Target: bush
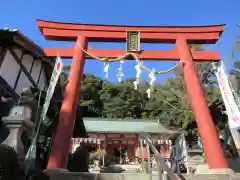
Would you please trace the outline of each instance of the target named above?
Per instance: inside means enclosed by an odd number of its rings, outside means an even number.
[[[82,146],[81,146],[79,147],[78,147],[74,153],[69,155],[69,166],[68,164],[69,171],[74,172],[88,172],[89,155],[89,153],[86,147]]]
[[[17,154],[13,148],[3,144],[0,144],[0,176],[2,180],[20,180],[24,178],[24,174],[21,174],[20,166],[19,166],[18,162],[18,158]]]

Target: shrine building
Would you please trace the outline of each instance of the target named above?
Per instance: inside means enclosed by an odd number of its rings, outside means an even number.
[[[50,80],[54,64],[54,62],[50,61],[54,58],[46,58],[44,52],[42,48],[32,41],[17,29],[11,29],[5,28],[0,30],[0,107],[1,109],[0,114],[0,118],[7,115],[10,107],[18,100],[23,89],[31,87],[35,88],[39,90],[46,91]],[[59,99],[61,99],[61,88],[58,82],[56,93]],[[11,99],[11,101],[6,101],[6,99]]]
[[[123,148],[127,150],[130,162],[135,162],[137,157],[141,157],[140,138],[140,133],[144,132],[150,134],[153,142],[155,144],[161,155],[163,157],[167,159],[170,157],[170,151],[172,144],[171,140],[178,136],[181,132],[169,130],[163,127],[159,122],[155,121],[146,120],[138,119],[115,119],[93,118],[83,118],[84,123],[88,136],[87,138],[72,138],[72,152],[74,152],[77,147],[84,143],[90,144],[96,147],[96,149],[103,149],[109,154],[113,154],[115,149]],[[146,146],[146,142],[144,142],[144,149]]]

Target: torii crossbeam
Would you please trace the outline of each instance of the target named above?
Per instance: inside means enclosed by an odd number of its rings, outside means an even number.
[[[175,47],[174,49],[168,50],[143,50],[137,53],[139,58],[142,60],[154,60],[159,61],[157,60],[174,61],[179,61],[179,56],[178,51]],[[111,59],[112,58],[116,58],[125,54],[126,54],[126,51],[121,49],[95,49],[90,46],[88,46],[87,50],[89,53],[94,55],[98,57],[105,58],[107,57]],[[194,51],[194,49],[192,49],[192,54],[194,62],[195,61],[219,61],[220,59],[220,54],[215,51]],[[73,58],[74,46],[67,48],[45,48],[44,51],[47,57],[54,57],[57,55],[56,54],[60,53],[62,59],[63,58]],[[131,55],[126,59],[131,60],[135,59]],[[86,55],[86,59],[94,59],[90,56]]]
[[[90,58],[85,56],[82,48],[99,57],[115,58],[125,54],[124,50],[117,50],[95,49],[87,46],[88,42],[126,42],[126,31],[141,31],[141,43],[161,43],[176,44],[176,48],[167,51],[151,50],[143,50],[138,53],[139,58],[145,60],[160,60],[181,61],[184,77],[192,106],[203,144],[205,153],[208,163],[210,169],[228,168],[228,166],[223,153],[208,107],[203,90],[200,83],[193,61],[220,61],[220,57],[218,53],[213,51],[196,51],[189,49],[188,44],[212,44],[216,43],[224,29],[224,25],[209,26],[169,27],[147,26],[127,26],[105,25],[79,24],[54,22],[48,21],[37,20],[37,23],[42,33],[47,40],[68,41],[76,41],[76,46],[60,50],[61,57],[68,58],[73,58],[69,76],[69,80],[66,87],[58,124],[54,138],[49,161],[48,168],[66,168],[72,132],[76,115],[76,111],[78,103],[80,86],[80,82],[83,74],[85,58]],[[46,56],[56,56],[60,48],[45,48]]]

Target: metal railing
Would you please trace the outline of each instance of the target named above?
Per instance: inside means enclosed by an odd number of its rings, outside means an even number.
[[[180,180],[180,177],[176,174],[174,172],[166,163],[163,157],[160,156],[160,154],[155,146],[152,142],[151,140],[151,136],[149,134],[145,133],[141,133],[140,136],[141,137],[140,141],[142,152],[142,158],[144,153],[143,150],[143,140],[147,141],[146,142],[147,148],[148,163],[149,179],[152,180],[152,170],[150,160],[150,149],[151,149],[156,160],[158,168],[159,178],[161,180],[163,179],[163,170],[167,172],[167,176],[172,180]]]

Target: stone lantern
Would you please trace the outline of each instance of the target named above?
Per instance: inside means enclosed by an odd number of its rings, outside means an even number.
[[[19,102],[11,108],[10,112],[8,116],[2,118],[2,121],[8,129],[9,130],[9,134],[7,138],[1,144],[5,144],[13,148],[16,152],[19,158],[20,162],[24,160],[26,154],[30,144],[30,140],[35,126],[35,121],[37,108],[37,104],[38,104],[34,94],[31,88],[26,88],[28,89],[23,89],[23,91],[21,94]]]

